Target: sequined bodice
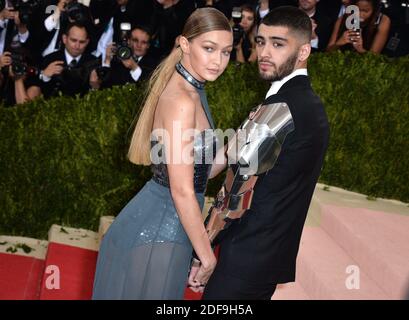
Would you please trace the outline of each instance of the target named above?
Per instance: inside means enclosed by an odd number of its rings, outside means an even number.
[[[206,189],[208,179],[213,161],[216,151],[216,138],[212,131],[213,130],[205,130],[195,136],[194,143],[194,188],[197,193],[204,193]],[[152,154],[152,162],[151,169],[153,173],[153,180],[158,183],[169,188],[169,178],[166,163],[164,155],[164,145],[159,143],[156,139],[151,142],[152,150],[156,150]]]

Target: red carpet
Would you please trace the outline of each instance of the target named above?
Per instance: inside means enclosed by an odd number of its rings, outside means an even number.
[[[44,260],[42,260],[30,257],[12,254],[0,253],[0,300],[30,300],[39,298],[41,278],[44,268]]]
[[[46,261],[46,267],[52,268],[48,274],[44,273],[44,277],[42,281],[40,300],[87,300],[91,298],[97,257],[96,251],[55,243],[49,243]],[[53,271],[58,269],[50,266],[58,266],[60,278],[59,289],[50,288],[50,284],[57,284],[56,282],[52,282],[51,279],[56,278],[57,273]],[[49,289],[45,286],[47,282]]]

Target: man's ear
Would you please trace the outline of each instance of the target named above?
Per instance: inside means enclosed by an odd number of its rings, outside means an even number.
[[[311,44],[309,43],[302,45],[300,48],[298,56],[298,60],[301,62],[306,62],[311,52]]]
[[[187,38],[183,36],[180,36],[179,39],[179,46],[180,46],[183,53],[185,54],[189,54],[190,52],[190,44]]]
[[[67,41],[67,35],[65,34],[63,34],[62,37],[63,44],[66,45]]]

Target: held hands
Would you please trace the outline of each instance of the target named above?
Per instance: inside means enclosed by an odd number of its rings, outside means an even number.
[[[190,286],[192,291],[197,292],[203,292],[204,288],[208,281],[216,266],[217,261],[214,255],[210,260],[200,264],[200,261],[195,259],[194,260],[190,273],[188,281],[189,286]]]

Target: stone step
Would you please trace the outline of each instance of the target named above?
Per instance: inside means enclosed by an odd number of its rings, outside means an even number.
[[[307,295],[305,291],[302,287],[298,282],[291,282],[293,283],[278,284],[276,290],[271,299],[272,300],[310,300],[309,296]]]
[[[41,281],[43,273],[48,242],[30,238],[22,237],[4,236],[0,236],[0,300],[31,300],[39,298]]]
[[[406,293],[409,283],[409,216],[393,213],[389,213],[370,210],[363,208],[342,207],[331,205],[322,205],[322,219],[321,226],[357,263],[361,270],[364,270],[392,299],[402,299]]]
[[[390,299],[366,273],[363,269],[359,268],[357,262],[350,257],[325,231],[318,227],[313,227],[305,226],[301,240],[300,248],[297,260],[297,270],[296,279],[311,299],[316,300],[367,300]]]
[[[49,235],[49,244],[45,264],[45,269],[41,287],[40,300],[87,300],[91,298],[97,257],[97,251],[99,246],[97,233],[89,230],[64,227],[58,225],[54,225],[50,228]]]

